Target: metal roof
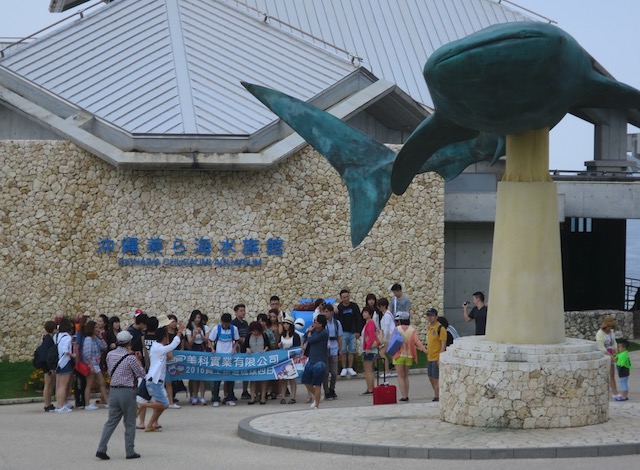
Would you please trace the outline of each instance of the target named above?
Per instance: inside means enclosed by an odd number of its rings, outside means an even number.
[[[274,116],[241,87],[240,80],[273,86],[307,100],[321,93],[352,73],[356,69],[348,60],[299,39],[221,1],[213,0],[119,0],[8,55],[0,64],[21,76],[89,112],[132,134],[243,135],[251,134],[274,121]]]
[[[338,52],[331,44],[363,58],[362,64],[376,76],[395,83],[414,99],[428,106],[433,106],[422,72],[423,67],[428,57],[442,45],[494,24],[515,21],[531,21],[528,17],[492,0],[251,0],[224,0],[230,4],[251,12],[248,7],[256,9],[279,20],[269,22],[274,26],[333,52]]]

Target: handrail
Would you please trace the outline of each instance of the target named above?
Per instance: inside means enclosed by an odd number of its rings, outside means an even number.
[[[354,66],[357,59],[359,65],[363,63],[363,58],[340,47],[315,36],[297,27],[283,21],[239,0],[232,0],[236,4],[246,8],[255,12],[262,16],[263,20],[265,23],[272,20],[285,27],[290,28],[301,34],[310,38],[347,55],[347,56]]]
[[[510,0],[498,0],[498,4],[501,4],[502,2],[507,3],[519,9],[538,17],[543,19],[549,23],[552,24],[557,24],[557,21],[554,20],[544,16],[534,11],[520,5]]]
[[[0,50],[0,58],[5,58],[5,51],[13,47],[30,40],[35,39],[36,35],[40,34],[51,29],[68,20],[75,17],[76,15],[80,16],[80,20],[84,18],[84,12],[98,6],[105,2],[102,0],[98,0],[96,3],[74,13],[56,22],[51,24],[46,27],[18,40],[18,41],[12,43]]]
[[[630,278],[625,278],[625,310],[631,310],[635,302],[635,296],[640,288],[640,279]]]

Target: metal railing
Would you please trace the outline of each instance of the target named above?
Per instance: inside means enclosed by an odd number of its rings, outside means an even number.
[[[635,302],[635,297],[640,287],[640,279],[630,278],[625,278],[625,310],[631,310]]]
[[[28,36],[21,38],[16,41],[11,43],[5,47],[0,50],[0,58],[5,58],[5,52],[9,49],[31,41],[35,39],[37,35],[46,32],[75,17],[79,15],[80,19],[84,18],[84,13],[88,10],[95,8],[97,6],[104,5],[104,0],[99,0],[94,4],[90,5],[85,8],[74,13],[44,28],[33,33]]]

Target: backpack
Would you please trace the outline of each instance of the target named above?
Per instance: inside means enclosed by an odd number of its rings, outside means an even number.
[[[403,343],[403,335],[399,332],[398,328],[395,328],[390,336],[386,353],[392,356],[400,349]]]
[[[454,338],[451,332],[447,329],[446,332],[447,332],[446,347],[447,347],[452,344],[453,344]],[[438,328],[438,337],[440,334],[441,330],[443,327],[441,324]]]
[[[49,347],[46,358],[46,364],[49,370],[56,370],[58,363],[59,359],[58,348],[59,338],[57,335],[56,339],[55,344]]]
[[[32,362],[33,367],[37,369],[43,369],[47,368],[47,356],[48,350],[51,345],[53,341],[50,335],[45,335],[41,343],[34,352]]]

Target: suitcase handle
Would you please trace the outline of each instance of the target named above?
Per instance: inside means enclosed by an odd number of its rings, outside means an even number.
[[[376,382],[378,387],[380,385],[379,376],[380,368],[380,364],[382,364],[383,378],[383,384],[387,384],[386,377],[386,371],[384,365],[384,358],[380,356],[378,356],[376,363]]]

